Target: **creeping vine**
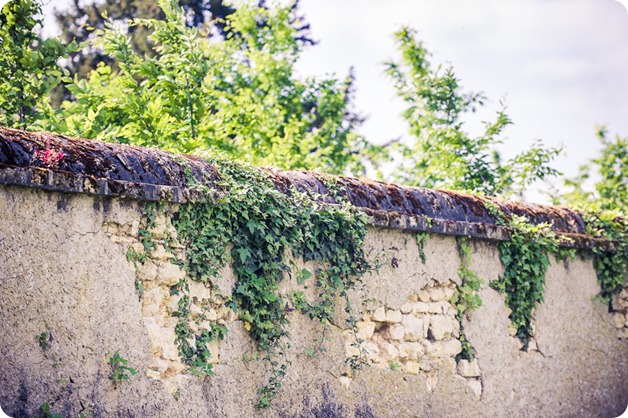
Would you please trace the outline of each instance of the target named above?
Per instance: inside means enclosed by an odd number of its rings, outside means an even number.
[[[490,283],[491,287],[506,294],[506,305],[511,309],[510,320],[516,328],[516,335],[523,342],[525,351],[533,334],[532,322],[534,309],[537,303],[542,302],[545,282],[545,275],[550,262],[549,254],[554,255],[559,262],[569,257],[573,260],[576,253],[575,249],[561,247],[568,239],[556,235],[548,223],[534,225],[525,218],[514,215],[507,218],[496,204],[488,201],[485,205],[498,224],[509,226],[511,232],[509,241],[499,243],[500,258],[505,270],[499,280]],[[594,246],[591,251],[599,285],[601,289],[598,299],[610,307],[611,298],[625,286],[628,267],[628,221],[613,214],[581,212],[586,225],[586,233],[591,236],[605,238],[610,244],[603,246]]]
[[[454,293],[450,301],[456,306],[456,318],[459,322],[460,326],[459,339],[462,345],[462,352],[456,356],[456,362],[464,359],[469,360],[473,360],[475,355],[474,351],[464,332],[463,321],[464,316],[472,310],[476,309],[482,306],[482,300],[477,292],[484,281],[470,269],[471,259],[469,242],[469,237],[465,236],[459,236],[457,240],[461,263],[458,273],[461,279],[461,284]]]
[[[321,205],[311,198],[293,189],[289,195],[280,192],[262,171],[223,160],[210,162],[220,170],[222,190],[218,198],[202,185],[195,185],[202,198],[200,202],[182,204],[173,219],[179,240],[185,247],[185,258],[181,263],[188,276],[172,289],[172,293],[181,294],[178,311],[177,342],[182,360],[198,371],[211,374],[209,342],[215,339],[223,339],[227,328],[212,326],[212,330],[194,333],[186,326],[189,313],[188,280],[195,280],[213,288],[212,280],[221,267],[230,261],[236,277],[236,282],[227,303],[244,323],[257,345],[266,354],[262,357],[270,366],[271,376],[267,385],[261,388],[257,408],[267,407],[280,389],[288,366],[285,353],[288,348],[286,327],[291,303],[302,312],[325,324],[331,324],[337,298],[344,298],[349,325],[355,329],[358,320],[352,315],[347,292],[356,286],[369,267],[362,247],[366,230],[366,217],[350,205]],[[315,260],[320,267],[314,273],[303,269],[296,272],[297,282],[313,280],[317,290],[316,300],[306,301],[303,292],[294,292],[288,300],[277,291],[284,274],[292,272],[286,259],[287,251],[306,262]]]
[[[586,231],[588,235],[604,238],[610,241],[609,245],[605,247],[594,247],[592,251],[594,267],[596,271],[598,283],[601,289],[598,299],[611,307],[612,297],[619,292],[626,284],[628,273],[628,219],[619,217],[611,212],[588,212],[583,215],[586,225]]]

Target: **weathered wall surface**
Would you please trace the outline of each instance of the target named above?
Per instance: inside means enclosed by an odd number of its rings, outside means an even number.
[[[142,222],[143,205],[140,201],[81,194],[67,194],[13,186],[0,187],[0,406],[12,417],[32,416],[45,401],[53,412],[73,417],[80,413],[101,417],[271,416],[276,417],[550,416],[613,417],[623,413],[628,403],[628,289],[614,300],[615,313],[593,299],[599,290],[590,260],[553,263],[547,273],[545,300],[535,311],[535,338],[528,353],[520,350],[522,344],[512,334],[503,295],[488,287],[488,282],[497,279],[502,269],[494,242],[472,241],[472,269],[485,280],[480,292],[484,305],[462,321],[466,335],[476,352],[476,361],[456,363],[454,359],[461,349],[455,307],[448,301],[459,282],[460,261],[455,238],[433,235],[425,243],[426,263],[422,264],[413,231],[372,228],[368,231],[366,253],[382,265],[376,273],[365,275],[363,289],[350,295],[354,308],[360,311],[357,336],[350,332],[340,311],[336,323],[327,328],[294,311],[290,313],[290,349],[285,352],[290,364],[282,389],[270,409],[256,413],[257,390],[265,384],[269,375],[241,321],[223,303],[235,280],[227,267],[216,281],[221,294],[194,283],[191,288],[192,309],[230,329],[225,341],[215,343],[215,376],[194,377],[179,360],[174,342],[176,319],[171,316],[179,299],[168,290],[184,273],[169,262],[165,249],[158,247],[138,270],[126,259],[129,249],[139,245],[137,234]],[[139,373],[127,382],[113,383],[108,359],[117,351]],[[361,338],[369,366],[353,372],[346,361],[355,353],[354,339]],[[169,216],[177,207],[172,203],[158,221],[157,236],[171,229]],[[312,291],[287,276],[280,291],[299,290]],[[35,337],[45,330],[52,336],[47,350],[43,351]],[[325,352],[315,350],[322,335]],[[210,323],[196,322],[193,327],[210,327]],[[136,290],[136,279],[143,291],[141,298]]]

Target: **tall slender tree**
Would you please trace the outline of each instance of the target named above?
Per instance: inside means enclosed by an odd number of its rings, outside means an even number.
[[[484,133],[474,137],[464,130],[463,115],[475,111],[476,107],[483,106],[485,99],[481,94],[464,92],[452,68],[440,66],[434,68],[430,62],[430,55],[421,42],[416,39],[415,31],[406,27],[397,32],[395,36],[402,57],[400,62],[390,62],[386,64],[386,72],[392,79],[398,95],[407,105],[403,115],[408,124],[411,137],[408,141],[399,141],[389,146],[400,154],[400,162],[393,176],[393,181],[420,186],[464,190],[475,193],[505,196],[520,195],[531,182],[560,174],[548,164],[562,151],[558,148],[546,148],[537,142],[531,149],[503,162],[494,145],[502,142],[501,136],[505,128],[512,123],[504,109],[500,110],[495,121],[485,123]]]

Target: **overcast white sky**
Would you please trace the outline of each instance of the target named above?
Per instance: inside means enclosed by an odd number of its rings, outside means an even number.
[[[600,148],[594,136],[595,124],[605,124],[613,135],[628,136],[628,13],[623,5],[613,0],[301,0],[301,10],[311,25],[313,37],[321,42],[304,52],[298,68],[301,75],[319,75],[333,73],[343,78],[353,66],[356,77],[356,110],[369,117],[360,130],[368,139],[377,143],[406,135],[405,125],[399,115],[403,107],[401,102],[395,99],[392,85],[384,75],[382,62],[396,57],[392,33],[404,24],[417,29],[419,37],[433,54],[432,63],[451,63],[465,89],[484,92],[489,99],[487,110],[479,115],[475,124],[493,117],[501,98],[505,99],[509,114],[515,124],[506,130],[505,157],[527,148],[536,139],[542,139],[547,146],[565,145],[566,154],[556,164],[567,175],[575,174],[578,166],[597,154]],[[65,0],[51,0],[45,10],[67,4]],[[537,191],[527,195],[529,200],[543,200]]]

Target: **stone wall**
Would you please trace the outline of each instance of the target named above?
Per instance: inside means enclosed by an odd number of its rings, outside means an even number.
[[[6,185],[0,187],[0,406],[11,417],[35,416],[40,405],[48,403],[53,413],[102,417],[270,416],[275,417],[551,416],[614,417],[623,413],[628,403],[628,289],[613,300],[613,312],[594,298],[599,291],[591,261],[578,257],[573,261],[553,262],[547,274],[545,300],[535,311],[535,336],[527,352],[513,334],[503,296],[488,286],[503,271],[494,241],[472,240],[472,270],[484,280],[479,292],[484,305],[462,318],[463,331],[476,353],[474,361],[455,361],[461,350],[460,326],[451,297],[461,283],[458,273],[460,261],[455,237],[432,234],[425,243],[423,264],[413,230],[370,227],[364,249],[380,268],[364,277],[363,287],[348,296],[358,316],[357,334],[352,331],[341,308],[333,324],[326,327],[293,310],[289,315],[290,348],[284,353],[290,365],[281,391],[269,409],[256,413],[254,406],[260,389],[270,375],[243,323],[224,303],[236,281],[229,266],[220,272],[213,289],[191,281],[192,316],[187,325],[194,330],[210,329],[213,322],[228,327],[228,337],[212,346],[215,376],[193,376],[179,358],[175,342],[177,319],[172,316],[180,297],[169,290],[185,273],[169,260],[182,256],[184,248],[163,244],[176,234],[170,220],[178,205],[170,202],[159,215],[152,232],[158,244],[143,264],[128,257],[131,249],[142,250],[137,231],[145,225],[144,202],[134,199],[52,191]],[[130,381],[112,382],[109,360],[117,351],[137,373]],[[279,289],[284,295],[293,289],[314,291],[287,274]],[[350,367],[352,358],[367,364],[357,371]]]

